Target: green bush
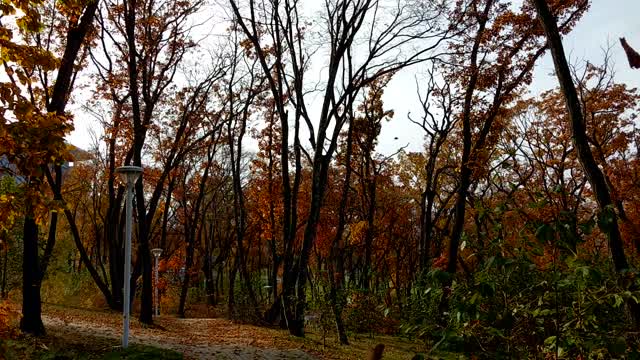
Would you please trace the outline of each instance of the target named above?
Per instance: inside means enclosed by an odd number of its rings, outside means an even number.
[[[458,276],[452,280],[447,273],[436,269],[425,274],[415,285],[403,316],[402,332],[408,336],[422,339],[436,349],[467,353],[483,358],[589,358],[598,359],[619,358],[636,350],[639,342],[635,333],[629,331],[633,325],[626,306],[640,301],[640,285],[636,272],[628,272],[621,278],[611,267],[606,256],[591,258],[579,256],[570,248],[561,246],[564,235],[553,224],[537,232],[542,244],[532,244],[533,248],[505,252],[500,241],[470,277]],[[533,262],[535,254],[543,253],[538,247],[551,245],[550,238],[557,244],[552,255],[543,266]]]
[[[231,318],[244,322],[253,323],[259,322],[262,319],[257,316],[255,307],[250,296],[244,280],[243,281],[238,275],[235,282],[234,301],[235,299],[234,314],[229,314]],[[258,275],[251,278],[251,284],[253,288],[258,304],[260,303],[260,289],[265,285]]]
[[[350,297],[344,313],[345,319],[345,325],[348,331],[359,333],[380,333],[385,322],[384,315],[384,309],[379,306],[381,302],[379,298],[374,293],[365,291],[353,291]]]
[[[125,350],[120,350],[109,353],[104,356],[103,360],[119,360],[123,359],[132,360],[152,360],[156,359],[161,360],[183,360],[183,355],[172,350],[158,348],[146,346],[135,345]]]

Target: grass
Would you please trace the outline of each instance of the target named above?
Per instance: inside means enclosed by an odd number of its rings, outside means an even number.
[[[125,350],[118,350],[107,354],[102,358],[105,360],[116,360],[120,359],[137,360],[152,360],[156,359],[169,360],[179,360],[183,359],[182,354],[166,349],[162,349],[146,346],[135,345]]]
[[[324,340],[321,333],[313,332],[307,332],[305,338],[299,338],[291,337],[292,341],[297,341],[303,343],[305,348],[325,359],[347,360],[354,359],[366,359],[369,351],[378,344],[385,344],[383,360],[409,360],[421,354],[425,360],[437,359],[454,360],[466,359],[467,357],[461,354],[438,351],[429,354],[428,348],[420,343],[396,336],[377,335],[372,337],[360,334],[356,336],[349,336],[349,346],[340,345],[336,337],[328,335]]]
[[[50,335],[40,338],[36,338],[28,336],[22,336],[12,340],[0,340],[0,359],[13,360],[23,359],[56,360],[118,360],[122,359],[135,360],[179,360],[183,359],[182,354],[166,349],[160,349],[155,347],[133,344],[126,350],[113,346],[111,340],[97,337],[84,337],[81,342]]]

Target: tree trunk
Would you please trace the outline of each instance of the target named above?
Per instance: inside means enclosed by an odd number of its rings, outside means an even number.
[[[209,230],[205,232],[204,240],[205,244],[205,250],[203,267],[203,271],[205,278],[205,291],[207,300],[207,304],[212,306],[216,304],[215,294],[215,290],[213,274],[212,254],[212,250],[214,231],[214,220],[211,220],[209,226]],[[207,226],[207,224],[203,224],[202,226]]]
[[[423,271],[427,269],[430,255],[430,246],[427,245],[429,237],[427,233],[427,198],[429,189],[426,186],[424,190],[421,194],[420,201],[420,231],[419,250],[420,270]]]
[[[56,236],[58,217],[58,213],[54,211],[51,215],[49,233],[47,241],[42,259],[39,258],[39,250],[38,243],[39,241],[38,226],[35,222],[35,216],[30,205],[28,205],[27,214],[24,225],[23,276],[23,317],[21,321],[21,328],[23,332],[30,333],[37,336],[44,335],[45,331],[41,318],[41,287],[49,262],[51,258],[56,240]],[[61,200],[60,196],[61,176],[61,169],[60,165],[55,165],[56,177],[56,182],[53,186],[57,189],[54,199]]]
[[[141,179],[139,179],[136,185],[136,189],[138,213],[138,255],[142,272],[142,282],[141,303],[139,319],[142,323],[149,324],[153,324],[153,296],[152,273],[152,264],[149,243],[148,224],[145,220],[145,210],[143,201],[144,193]]]
[[[28,206],[23,229],[24,234],[23,249],[23,299],[22,310],[23,316],[21,320],[20,327],[23,332],[38,336],[44,335],[45,331],[41,316],[41,306],[40,289],[41,285],[39,269],[38,238],[38,226],[35,221],[35,216],[31,207]]]
[[[227,306],[228,304],[228,315],[230,318],[234,318],[237,316],[235,304],[235,281],[237,272],[238,264],[238,256],[236,255],[234,262],[230,269],[229,276],[228,301]]]
[[[117,219],[115,222],[107,223],[107,239],[105,239],[109,245],[109,271],[112,297],[113,299],[111,308],[113,310],[122,311],[123,307],[123,284],[124,276],[123,272],[124,266],[121,238],[118,234],[119,223],[117,222],[118,214],[116,211],[115,216],[111,217],[111,220]]]
[[[345,273],[343,239],[344,231],[347,220],[346,213],[349,195],[352,169],[351,165],[353,135],[353,116],[351,113],[346,142],[345,167],[345,175],[339,207],[338,223],[330,254],[331,257],[328,262],[329,277],[331,289],[329,295],[338,334],[339,340],[342,345],[349,345],[348,340],[342,318],[342,314],[346,300],[346,294],[344,294]]]
[[[185,309],[187,294],[190,282],[191,273],[191,269],[193,265],[193,261],[195,246],[194,247],[195,239],[191,238],[188,242],[187,249],[187,255],[186,259],[184,280],[182,284],[180,296],[179,306],[178,313],[181,318],[185,318]],[[191,225],[195,227],[195,224]]]
[[[0,284],[0,298],[6,299],[8,294],[7,289],[7,282],[8,260],[8,242],[5,241],[2,251],[3,253],[3,267],[2,278]]]
[[[167,236],[169,212],[172,199],[173,190],[175,185],[175,179],[171,178],[168,185],[167,193],[165,201],[163,214],[161,231],[160,246],[161,249],[166,249]]]
[[[208,305],[212,306],[216,305],[215,293],[215,289],[213,275],[212,267],[209,265],[205,265],[204,269],[205,283],[205,291]],[[210,262],[208,259],[206,262]]]
[[[365,265],[363,271],[362,284],[361,282],[362,287],[365,291],[369,291],[371,286],[372,262],[371,258],[372,256],[374,232],[374,224],[376,209],[376,179],[377,174],[374,168],[372,175],[373,179],[367,179],[365,182],[366,186],[362,189],[368,193],[368,201],[366,213],[367,215],[367,229],[365,235]],[[368,172],[366,176],[369,176]]]
[[[304,315],[306,307],[306,284],[308,277],[308,263],[311,250],[316,238],[317,229],[320,218],[320,212],[326,186],[330,156],[326,155],[317,154],[313,167],[311,197],[309,213],[305,229],[302,250],[298,261],[294,266],[292,275],[297,279],[294,286],[296,295],[294,302],[289,301],[289,313],[291,313],[288,319],[289,330],[292,335],[301,337],[304,336]]]
[[[153,320],[153,310],[152,277],[151,257],[147,254],[145,257],[143,254],[143,282],[141,298],[140,321],[146,324],[152,324]]]
[[[51,213],[48,238],[42,258],[39,270],[39,282],[42,282],[46,273],[50,260],[53,254],[53,250],[56,242],[57,235],[58,213],[59,212],[55,211]],[[54,197],[54,201],[61,201],[62,172],[61,165],[54,165],[55,177],[55,185],[56,189]]]
[[[111,134],[107,142],[108,156],[108,178],[107,182],[108,196],[108,204],[104,229],[104,239],[108,247],[109,265],[109,276],[111,287],[111,292],[112,300],[110,304],[111,310],[123,311],[123,286],[124,275],[123,271],[124,267],[123,230],[120,224],[124,224],[124,211],[121,215],[120,206],[124,192],[121,187],[118,192],[115,187],[116,149],[116,138],[115,134]],[[119,125],[118,119],[122,112],[123,106],[123,102],[119,101],[115,101],[115,109],[112,117],[116,125]]]
[[[243,138],[246,131],[248,116],[248,106],[253,98],[248,98],[243,106],[245,110],[239,114],[235,114],[232,101],[229,108],[230,116],[233,120],[230,119],[227,126],[227,130],[229,150],[229,155],[232,173],[234,207],[235,231],[237,248],[236,259],[236,269],[239,270],[250,300],[254,308],[255,316],[260,318],[260,312],[255,291],[251,282],[251,277],[247,268],[247,260],[245,255],[244,244],[245,236],[247,227],[246,222],[247,217],[244,199],[244,192],[242,186],[242,165],[241,161],[243,152],[242,145]],[[233,95],[233,90],[230,86],[229,91]]]

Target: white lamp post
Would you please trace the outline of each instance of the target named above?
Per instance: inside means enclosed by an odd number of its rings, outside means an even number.
[[[159,300],[158,279],[158,266],[159,258],[163,250],[159,248],[155,248],[151,250],[151,252],[155,258],[155,267],[154,272],[155,278],[154,282],[155,294],[155,316],[159,316]]]
[[[141,167],[133,166],[123,166],[116,169],[116,173],[120,174],[122,181],[126,183],[126,222],[124,272],[123,322],[123,327],[122,348],[128,348],[128,342],[130,315],[130,289],[131,267],[131,243],[132,221],[132,209],[133,187],[143,170]]]

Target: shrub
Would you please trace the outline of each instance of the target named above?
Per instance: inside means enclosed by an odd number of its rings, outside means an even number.
[[[345,309],[345,325],[347,330],[358,333],[368,333],[372,335],[374,333],[379,333],[383,331],[385,322],[384,309],[378,305],[382,303],[374,293],[363,291],[354,291],[351,296]]]
[[[542,354],[560,358],[616,358],[631,350],[637,342],[635,338],[628,336],[626,330],[632,326],[625,310],[625,303],[640,299],[639,287],[635,274],[628,274],[629,282],[624,286],[619,283],[617,274],[604,264],[591,265],[588,261],[572,256],[566,256],[550,269],[540,269],[525,257],[504,258],[498,254],[487,259],[479,270],[467,281],[453,281],[448,298],[448,311],[441,315],[438,310],[445,294],[442,284],[447,275],[439,270],[430,271],[414,288],[402,326],[403,333],[431,343],[438,349],[471,353],[487,358],[515,357],[526,358]]]

